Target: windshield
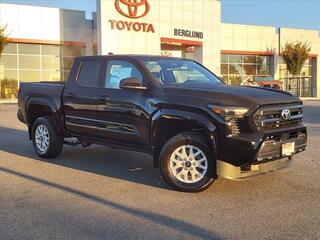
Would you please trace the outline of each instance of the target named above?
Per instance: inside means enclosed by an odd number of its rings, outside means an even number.
[[[220,79],[200,65],[192,61],[187,60],[165,59],[158,60],[144,61],[144,63],[155,79],[157,79],[159,83],[163,85],[184,84],[195,84],[199,83],[203,84],[220,84],[222,83]]]

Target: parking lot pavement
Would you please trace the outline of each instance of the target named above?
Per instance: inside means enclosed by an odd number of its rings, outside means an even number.
[[[65,147],[63,153],[55,160],[43,160],[35,156],[24,125],[16,120],[16,105],[0,105],[0,239],[156,239],[320,239],[320,146],[320,102],[307,101],[305,105],[305,122],[308,127],[309,134],[307,151],[295,157],[292,165],[288,168],[252,179],[240,182],[218,179],[214,185],[205,192],[192,194],[173,191],[163,180],[158,169],[153,169],[151,158],[146,155],[98,146],[93,146],[86,149],[80,148]]]

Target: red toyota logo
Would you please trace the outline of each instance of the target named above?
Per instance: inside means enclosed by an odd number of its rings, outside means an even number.
[[[115,7],[118,12],[122,15],[126,17],[135,19],[140,18],[141,18],[147,15],[150,9],[150,5],[148,1],[149,0],[115,0]]]

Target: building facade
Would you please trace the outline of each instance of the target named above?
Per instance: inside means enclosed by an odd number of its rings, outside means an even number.
[[[0,26],[7,25],[9,40],[0,59],[0,102],[16,101],[18,87],[20,82],[49,81],[66,81],[75,57],[84,55],[107,54],[149,54],[189,58],[198,61],[223,78],[227,84],[241,84],[245,79],[257,76],[270,76],[282,82],[282,88],[305,97],[320,97],[320,65],[318,57],[320,53],[320,42],[319,31],[283,28],[279,29],[274,27],[221,23],[221,4],[219,0],[140,0],[136,1],[124,0],[97,0],[97,13],[93,13],[92,20],[86,19],[85,12],[61,9],[0,3]],[[297,84],[289,74],[281,57],[281,48],[286,42],[307,41],[311,43],[311,51],[300,76],[301,81]]]
[[[55,81],[62,81],[66,80],[73,63],[74,57],[93,53],[94,33],[93,21],[85,20],[85,12],[53,8],[8,4],[0,4],[0,26],[7,26],[6,32],[9,36],[8,43],[5,47],[2,55],[0,59],[0,101],[16,101],[18,87],[20,82]]]

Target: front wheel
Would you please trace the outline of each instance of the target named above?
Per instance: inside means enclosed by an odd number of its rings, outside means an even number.
[[[183,133],[175,136],[168,141],[164,146],[160,154],[160,164],[162,173],[167,182],[177,190],[189,192],[198,192],[207,189],[214,181],[215,174],[214,173],[215,160],[211,152],[203,138],[199,135],[195,133]]]
[[[36,154],[42,158],[53,158],[57,156],[61,153],[63,146],[63,137],[60,136],[56,130],[56,129],[50,117],[39,117],[35,122],[32,129],[32,134],[33,146],[36,153]]]

